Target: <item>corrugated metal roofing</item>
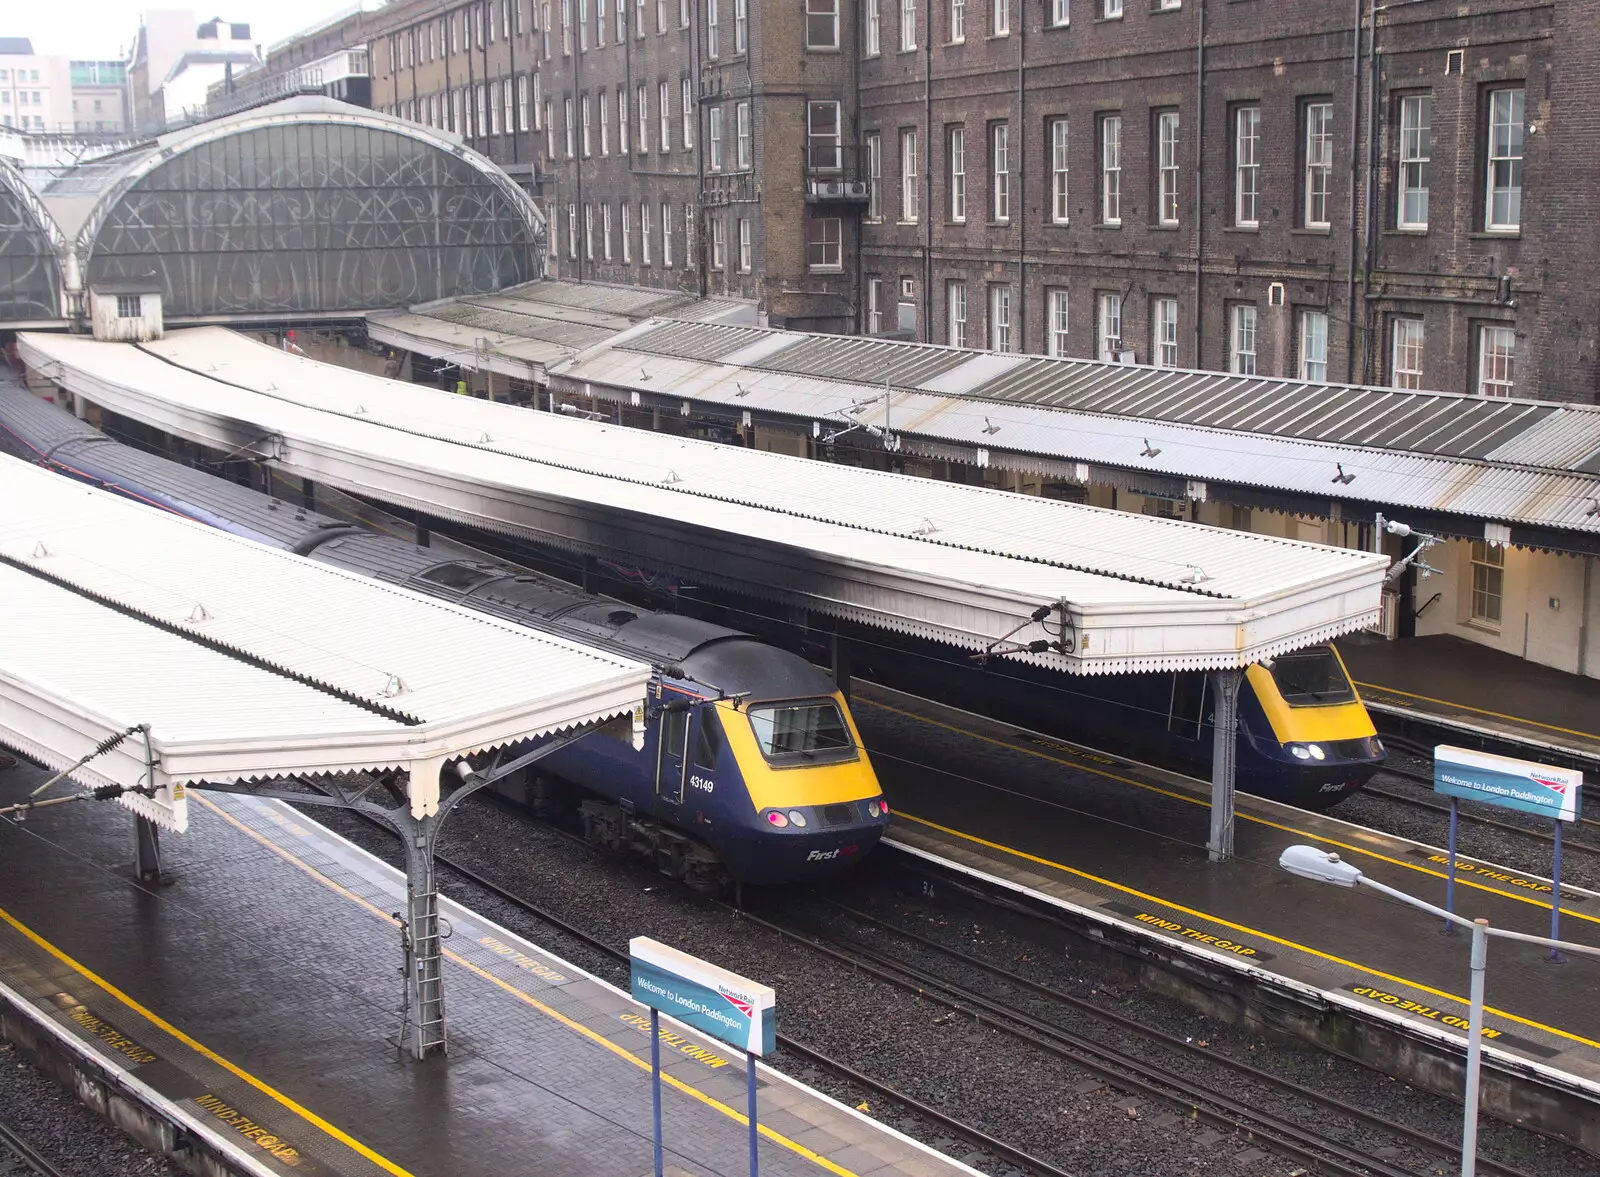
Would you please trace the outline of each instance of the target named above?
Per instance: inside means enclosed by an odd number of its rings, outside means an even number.
[[[662,357],[648,363],[649,382],[640,380],[640,354],[620,340],[589,352],[560,370],[561,377],[600,389],[632,390],[793,417],[831,432],[851,423],[888,427],[918,452],[935,453],[942,443],[960,444],[968,457],[1004,450],[1007,466],[1072,479],[1063,464],[1086,463],[1157,474],[1165,478],[1251,485],[1349,501],[1391,504],[1589,532],[1600,531],[1600,514],[1590,514],[1600,483],[1586,471],[1515,466],[1494,459],[1476,460],[1179,424],[1146,418],[919,391],[897,391],[887,410],[873,385]],[[1572,419],[1575,427],[1600,418],[1600,412],[1580,405],[1550,413],[1525,437],[1553,447],[1560,420]],[[1149,368],[1103,366],[1134,395],[1141,385],[1174,375]],[[1281,382],[1234,379],[1240,399]],[[1346,484],[1332,481],[1340,469],[1355,478]]]
[[[386,740],[346,739],[324,725],[291,733],[269,709],[277,694],[262,700],[258,721],[244,722],[249,702],[226,692],[219,683],[166,683],[158,666],[122,682],[123,713],[138,719],[137,701],[150,692],[169,691],[195,709],[236,707],[241,720],[233,738],[257,749],[247,768],[230,759],[237,775],[271,775],[286,754],[299,772],[391,767],[496,746],[627,711],[643,697],[648,667],[587,647],[489,619],[425,596],[335,569],[134,503],[7,457],[0,457],[0,558],[122,612],[145,626],[187,636],[229,659],[385,720]],[[160,732],[168,752],[163,764],[174,779],[186,779],[173,736]]]
[[[684,357],[712,361],[731,355],[758,341],[768,338],[769,333],[761,328],[692,322],[667,322],[640,333],[632,333],[618,345],[631,350],[644,351],[652,355]]]
[[[1371,555],[723,446],[461,398],[303,359],[213,329],[181,332],[141,349],[58,336],[25,335],[21,346],[29,363],[53,365],[89,399],[212,444],[269,429],[281,464],[443,514],[534,533],[621,558],[975,648],[1019,625],[1027,636],[1033,609],[1062,602],[1084,637],[1068,656],[1038,655],[1038,661],[1087,672],[1240,664],[1365,625],[1373,615],[1385,560]]]
[[[990,353],[878,339],[768,332],[795,339],[748,366],[870,385],[887,382],[898,389],[925,388],[999,402],[1278,437],[1342,446],[1600,472],[1600,408],[1512,399],[1491,399],[1450,393],[1369,388],[1047,357],[1007,357],[997,373],[976,364]],[[616,346],[661,355],[696,356],[687,343],[693,338],[668,326],[632,334]]]

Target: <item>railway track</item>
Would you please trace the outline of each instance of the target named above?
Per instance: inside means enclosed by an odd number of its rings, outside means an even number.
[[[0,1121],[0,1177],[68,1177],[65,1171],[55,1166],[36,1151],[4,1121]]]
[[[821,901],[859,925],[905,940],[919,951],[947,958],[967,975],[982,974],[1047,1003],[1143,1039],[1166,1050],[1196,1058],[1229,1077],[1208,1086],[1180,1078],[1159,1065],[1060,1026],[1054,1018],[1019,1012],[1016,1001],[988,993],[892,955],[823,937],[831,950],[909,979],[920,992],[948,1002],[955,1009],[995,1027],[1011,1031],[1100,1074],[1120,1088],[1131,1087],[1215,1125],[1240,1130],[1309,1166],[1313,1172],[1389,1175],[1416,1174],[1368,1151],[1358,1150],[1278,1116],[1264,1112],[1223,1091],[1227,1082],[1253,1083],[1349,1121],[1364,1133],[1378,1132],[1456,1166],[1461,1159],[1458,1146],[1240,1060],[1210,1050],[1190,1040],[1171,1035],[1103,1007],[834,900]],[[1480,1156],[1477,1170],[1500,1177],[1531,1177],[1522,1171]]]
[[[1195,1118],[1274,1150],[1312,1173],[1333,1177],[1416,1177],[1433,1169],[1407,1168],[1274,1115],[1256,1110],[1222,1090],[1225,1084],[1206,1085],[1183,1079],[1152,1063],[1064,1028],[1050,1019],[1018,1012],[1014,1004],[862,946],[840,942],[725,903],[719,904],[735,915],[864,975],[946,1007],[950,1015],[970,1018],[1101,1078],[1109,1086],[1162,1102],[1179,1115]],[[848,918],[890,933],[1034,995],[1083,1012],[1167,1047],[1198,1054],[1234,1077],[1244,1077],[1300,1099],[1324,1113],[1331,1112],[1452,1164],[1459,1163],[1459,1147],[1244,1063],[1215,1054],[1054,989],[827,899]],[[856,1087],[882,1097],[1012,1167],[1042,1177],[1067,1177],[1065,1170],[994,1137],[793,1038],[779,1034],[782,1050]],[[446,855],[437,855],[438,866],[622,966],[628,962],[628,953]],[[1520,1170],[1481,1158],[1478,1171],[1493,1177],[1533,1177]],[[544,829],[587,847],[580,837],[542,822]]]

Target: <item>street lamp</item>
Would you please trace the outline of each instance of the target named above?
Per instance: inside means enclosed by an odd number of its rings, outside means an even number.
[[[1600,948],[1489,927],[1487,919],[1468,920],[1368,877],[1338,856],[1307,845],[1293,845],[1281,852],[1279,867],[1298,877],[1349,888],[1363,886],[1452,923],[1471,929],[1470,1000],[1462,1141],[1461,1177],[1474,1177],[1476,1168],[1477,1128],[1487,938],[1492,935],[1600,958]],[[1559,904],[1559,894],[1551,902]]]

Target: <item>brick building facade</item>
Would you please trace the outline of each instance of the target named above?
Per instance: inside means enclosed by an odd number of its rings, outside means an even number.
[[[478,0],[450,7],[422,0],[390,5],[372,49],[373,105],[456,131],[529,184],[552,217],[552,267],[559,275],[756,297],[773,322],[828,331],[908,332],[925,341],[1331,380],[1591,401],[1600,399],[1600,250],[1590,226],[1596,191],[1600,6],[1586,0],[1397,0],[1372,8],[1307,0],[558,0]]]

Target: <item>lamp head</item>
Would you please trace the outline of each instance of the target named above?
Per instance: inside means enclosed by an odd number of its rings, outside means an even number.
[[[1296,845],[1283,850],[1279,860],[1280,867],[1292,874],[1304,878],[1345,887],[1354,887],[1362,880],[1362,871],[1343,861],[1337,854],[1325,852],[1314,847],[1305,845]]]

